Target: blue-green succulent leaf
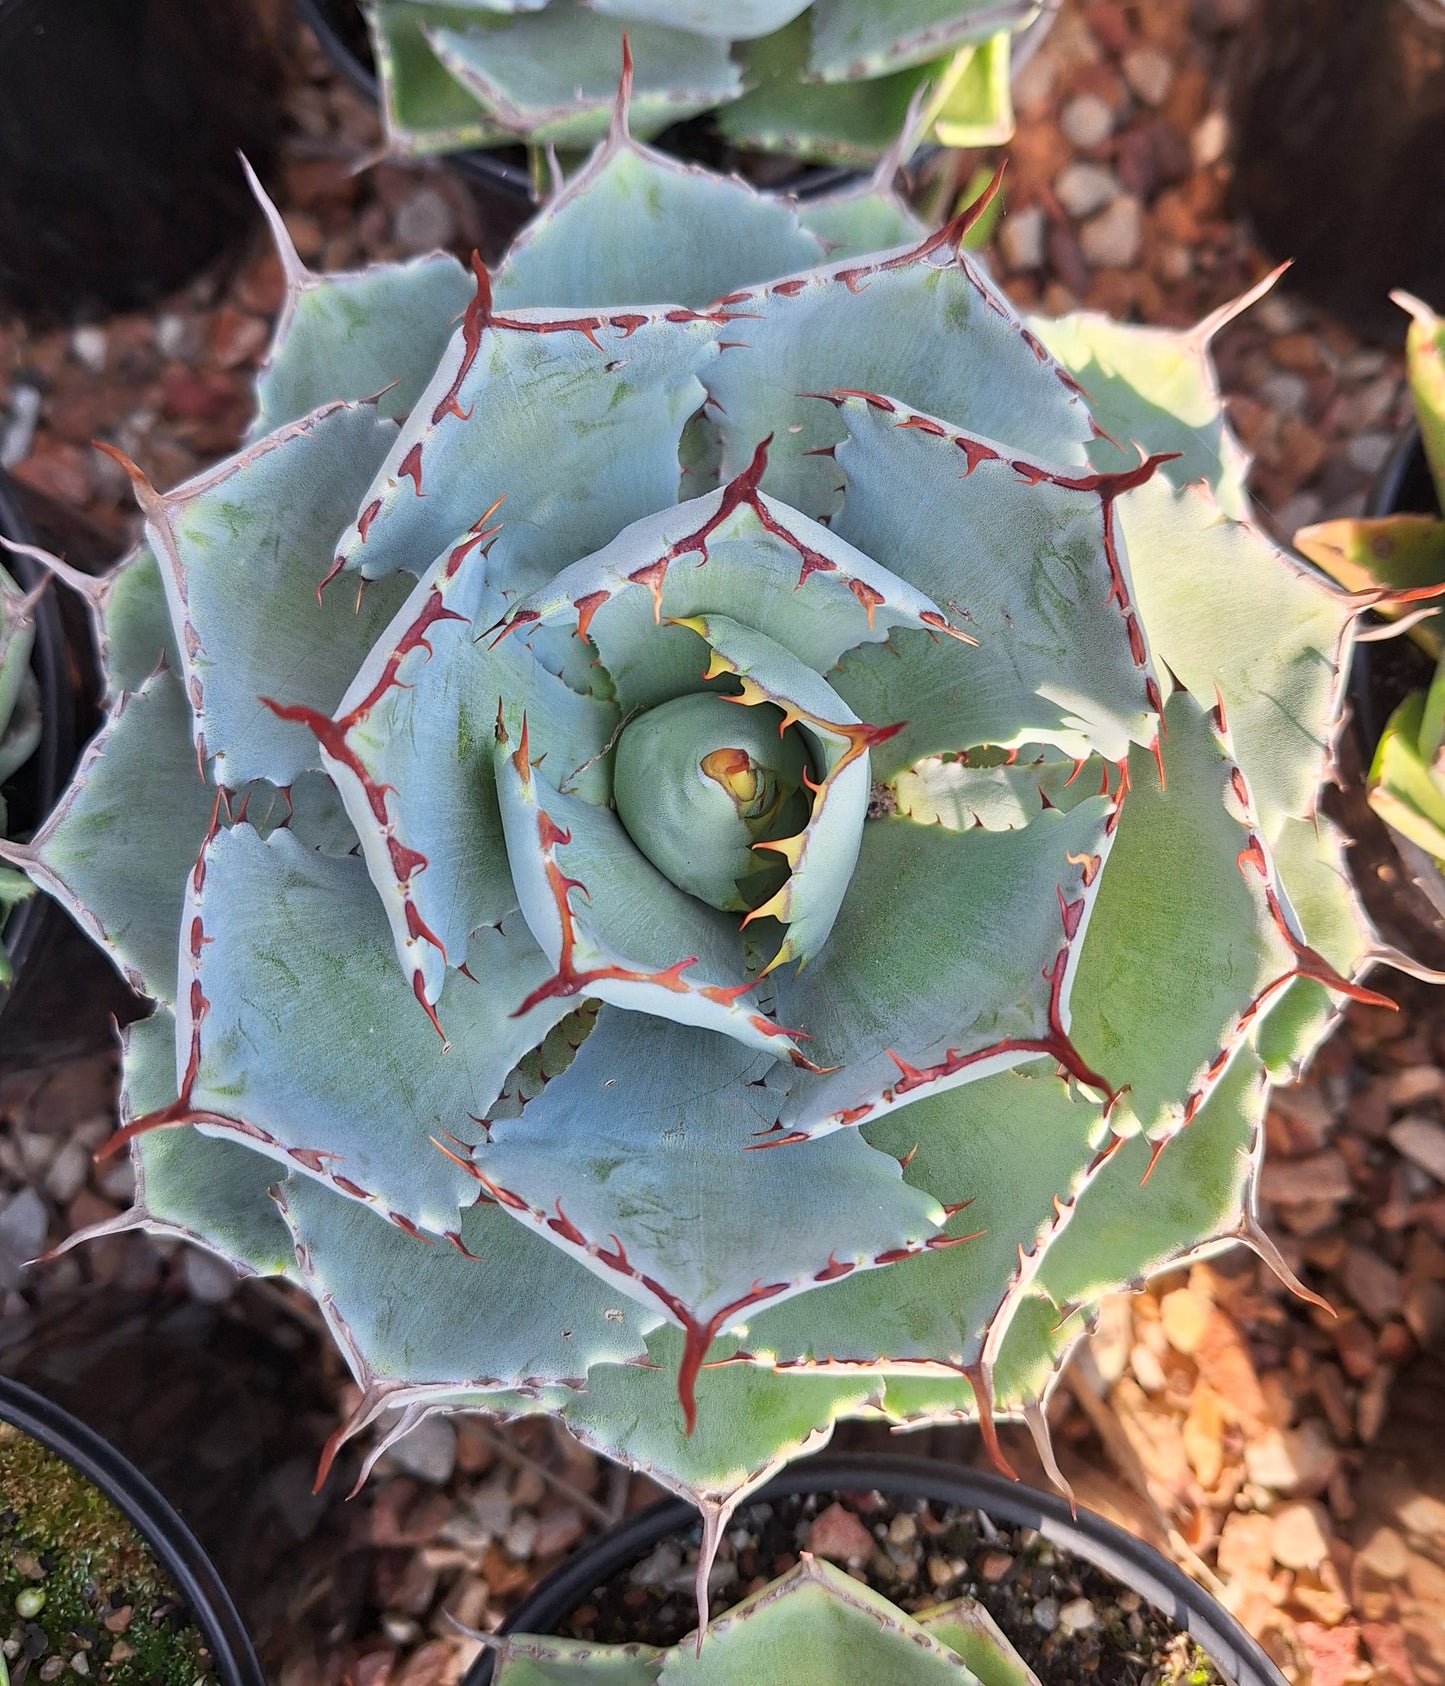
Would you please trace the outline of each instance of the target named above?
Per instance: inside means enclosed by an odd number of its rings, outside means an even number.
[[[235,458],[163,497],[144,491],[148,538],[161,564],[167,599],[182,656],[182,676],[193,712],[197,755],[214,761],[215,782],[234,788],[261,777],[281,786],[321,764],[314,736],[302,726],[277,716],[265,698],[330,714],[405,596],[411,580],[388,580],[358,603],[344,589],[318,596],[332,535],[354,509],[396,430],[367,404],[325,407],[253,444]]]

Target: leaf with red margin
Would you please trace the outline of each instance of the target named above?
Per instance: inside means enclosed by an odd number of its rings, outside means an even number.
[[[330,714],[413,582],[409,579],[388,581],[356,603],[353,594],[334,592],[317,601],[335,529],[351,513],[395,430],[367,404],[326,408],[257,442],[223,464],[162,497],[143,489],[148,538],[160,562],[170,611],[184,661],[183,680],[193,709],[198,753],[214,758],[216,781],[234,787],[260,777],[282,786],[321,762],[311,733],[276,716],[260,699],[271,697]]]
[[[1328,966],[1303,945],[1248,799],[1249,788],[1218,728],[1218,720],[1187,693],[1177,692],[1167,706],[1162,758],[1165,789],[1147,750],[1131,752],[1130,789],[1101,885],[1072,996],[1075,1041],[1086,1057],[1107,1069],[1113,1081],[1129,1087],[1114,1116],[1121,1134],[1139,1127],[1158,1144],[1186,1125],[1254,1029],[1259,1009],[1296,976],[1329,977]]]
[[[281,257],[288,270],[288,296],[257,380],[258,413],[251,432],[254,439],[332,400],[357,401],[376,396],[380,415],[397,419],[406,416],[432,374],[472,293],[471,277],[452,255],[435,252],[401,263],[375,264],[363,270],[315,275],[303,269],[288,246]]]
[[[730,327],[727,311],[703,315],[683,308],[494,312],[486,270],[477,263],[478,290],[446,354],[374,479],[353,505],[351,527],[338,520],[338,563],[371,578],[429,563],[504,495],[509,536],[535,584],[606,543],[627,524],[677,501],[681,430],[705,398],[698,372],[717,356],[717,341]]]
[[[1141,614],[1159,662],[1207,707],[1221,697],[1233,751],[1246,778],[1267,842],[1274,843],[1287,819],[1312,820],[1337,723],[1358,603],[1323,577],[1272,543],[1257,529],[1228,518],[1202,485],[1176,491],[1163,481],[1139,487],[1120,502],[1119,511]]]
[[[302,1278],[320,1305],[362,1389],[402,1390],[395,1402],[428,1392],[472,1392],[580,1384],[598,1362],[628,1364],[644,1357],[643,1334],[656,1320],[528,1229],[509,1220],[498,1206],[485,1203],[470,1207],[453,1226],[456,1244],[425,1244],[353,1201],[342,1200],[315,1181],[296,1177],[283,1190],[282,1213],[296,1241]]]
[[[745,967],[736,917],[721,913],[676,888],[637,848],[612,810],[556,791],[536,773],[528,754],[539,748],[525,732],[518,741],[504,735],[495,748],[497,793],[513,881],[525,921],[554,969],[527,1000],[561,1002],[590,997],[636,1011],[715,1030],[775,1059],[799,1058],[792,1035],[763,1013]]]
[[[815,746],[816,769],[822,776],[812,790],[812,812],[800,832],[753,846],[780,854],[791,870],[781,889],[747,915],[743,925],[769,917],[786,925],[786,935],[766,970],[796,959],[801,970],[825,945],[855,866],[870,790],[869,746],[890,736],[896,728],[887,724],[871,725],[857,721],[825,681],[767,636],[720,614],[692,618],[684,623],[712,648],[709,674],[727,673],[741,686],[735,701],[739,706],[773,705],[781,711],[780,731],[796,725]]]
[[[615,133],[559,195],[549,200],[513,243],[494,276],[494,296],[498,308],[567,307],[584,298],[594,307],[627,305],[643,295],[699,309],[736,288],[823,262],[826,252],[820,240],[803,226],[796,203],[760,193],[739,178],[711,176]],[[704,238],[677,238],[683,226],[706,230]]]
[[[171,1004],[177,999],[177,949],[185,882],[211,822],[217,794],[202,778],[190,737],[191,715],[178,679],[164,669],[155,672],[135,693],[119,696],[103,729],[88,748],[73,781],[31,845],[36,855],[31,875],[76,917],[136,990]]]
[[[513,1120],[498,1121],[470,1161],[484,1188],[520,1222],[539,1230],[632,1298],[660,1308],[688,1334],[679,1387],[687,1406],[697,1368],[714,1336],[755,1304],[810,1291],[832,1261],[865,1270],[929,1246],[945,1216],[936,1198],[903,1182],[898,1161],[849,1131],[786,1153],[747,1153],[753,1132],[770,1124],[779,1091],[762,1085],[769,1060],[727,1037],[606,1006],[573,1063]]]
[[[1018,832],[952,831],[894,816],[866,822],[857,866],[827,947],[800,975],[777,972],[779,1016],[809,1032],[808,1057],[828,1070],[817,1076],[799,1073],[779,1116],[784,1132],[817,1133],[876,1119],[892,1108],[1031,1059],[1051,1058],[1103,1092],[1123,1080],[1106,1066],[1081,1061],[1069,1038],[1069,990],[1101,874],[1091,863],[1107,860],[1114,801],[1094,795],[1069,812],[1046,810]]]
[[[972,1236],[966,1245],[932,1250],[898,1261],[885,1272],[850,1273],[776,1309],[767,1305],[744,1317],[743,1345],[757,1356],[808,1369],[834,1364],[960,1370],[979,1362],[986,1335],[1007,1295],[1073,1214],[1075,1203],[1113,1141],[1100,1107],[1040,1066],[1028,1071],[1008,1071],[932,1096],[859,1129],[871,1147],[901,1160],[905,1180],[956,1210],[945,1228],[949,1236]],[[814,1147],[801,1144],[759,1157],[808,1156]],[[807,1176],[808,1159],[798,1158],[794,1175]]]
[[[571,1006],[550,1001],[519,1017],[518,1007],[550,970],[517,915],[479,933],[468,951],[470,976],[453,971],[437,1009],[451,1041],[446,1052],[392,960],[390,932],[361,860],[313,855],[283,830],[263,841],[247,826],[216,835],[198,861],[182,922],[183,952],[190,956],[190,988],[176,1029],[181,1122],[197,1114],[202,1129],[220,1132],[404,1221],[437,1234],[455,1227],[457,1211],[475,1192],[467,1174],[433,1145],[433,1139],[471,1139],[511,1069]]]
[[[98,601],[93,606],[92,623],[105,677],[107,705],[113,704],[122,692],[137,692],[162,661],[177,676],[184,670],[171,623],[159,566],[149,546],[143,544],[113,567],[100,583]]]
[[[887,649],[865,648],[845,658],[833,678],[838,691],[867,719],[883,710],[910,725],[878,758],[876,775],[885,778],[923,756],[985,743],[1011,748],[1041,740],[1078,759],[1095,751],[1117,761],[1131,742],[1152,742],[1161,697],[1132,595],[1130,571],[1116,516],[1117,501],[1154,471],[1148,464],[1112,478],[1051,463],[911,410],[892,399],[844,397],[837,402],[849,438],[836,451],[849,491],[834,528],[862,550],[905,562],[911,584],[930,595],[978,639],[978,648],[932,644],[919,634],[896,635]]]
[[[148,1232],[174,1236],[212,1252],[230,1263],[241,1274],[298,1276],[291,1237],[267,1191],[288,1176],[285,1170],[240,1142],[214,1139],[190,1129],[159,1129],[135,1137],[130,1145],[137,1186],[129,1218]],[[122,1032],[122,1085],[119,1110],[122,1126],[167,1107],[175,1098],[175,1017],[169,1010],[162,1008]]]
[[[495,786],[491,753],[499,704],[504,722],[516,734],[529,719],[543,777],[560,783],[572,776],[591,800],[605,802],[611,792],[605,751],[620,718],[615,705],[579,694],[543,666],[521,639],[491,647],[476,636],[506,604],[486,583],[487,560],[471,538],[443,555],[420,581],[365,661],[331,721],[314,720],[325,762],[360,837],[369,871],[388,914],[403,975],[411,981],[420,973],[425,998],[435,1004],[450,965],[461,965],[472,933],[516,909]]]
[[[817,520],[834,517],[843,499],[844,474],[826,452],[847,437],[844,420],[810,394],[842,389],[892,394],[902,402],[1051,462],[1082,464],[1092,422],[1070,379],[1034,339],[996,288],[958,248],[968,222],[958,219],[943,230],[894,253],[843,261],[728,296],[727,349],[702,376],[715,410],[723,447],[723,476],[728,479],[745,467],[759,439],[773,432],[776,442],[762,490]],[[880,554],[893,566],[906,554],[891,542]]]
[[[721,613],[766,633],[815,672],[823,672],[856,644],[882,640],[896,627],[927,627],[958,636],[935,602],[824,528],[756,491],[772,446],[763,440],[746,470],[726,487],[636,522],[595,555],[585,558],[512,606],[497,624],[495,635],[528,637],[532,627],[573,628],[595,644],[624,709],[654,704],[697,689],[701,671],[695,641],[669,624],[702,613]]]

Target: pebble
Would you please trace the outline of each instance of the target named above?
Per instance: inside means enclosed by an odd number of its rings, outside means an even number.
[[[444,1416],[435,1415],[425,1419],[388,1449],[388,1457],[408,1474],[434,1485],[444,1485],[450,1478],[455,1464],[456,1434],[454,1427]]]
[[[1084,150],[1092,150],[1102,145],[1114,131],[1114,115],[1109,103],[1097,94],[1084,93],[1069,101],[1062,109],[1059,120],[1061,130],[1070,142]]]
[[[43,1251],[49,1222],[48,1209],[40,1194],[32,1188],[23,1188],[11,1198],[0,1213],[0,1279],[5,1287],[16,1287],[19,1280],[19,1268]]]
[[[182,1251],[180,1265],[182,1277],[191,1296],[202,1304],[223,1304],[235,1294],[239,1280],[236,1270],[228,1262],[200,1248],[187,1246]]]
[[[1047,225],[1043,207],[1031,205],[1004,215],[999,227],[998,243],[1005,267],[1011,272],[1016,273],[1040,269],[1045,261]]]
[[[1014,1566],[1014,1558],[1009,1554],[1001,1551],[993,1550],[986,1553],[980,1562],[978,1570],[980,1579],[987,1584],[997,1584]]]
[[[1297,1570],[1314,1569],[1329,1556],[1329,1523],[1325,1512],[1320,1505],[1308,1502],[1286,1504],[1273,1515],[1272,1550],[1274,1558],[1282,1567]]]
[[[103,374],[106,365],[108,348],[107,336],[103,328],[91,325],[76,327],[71,334],[71,350],[78,361],[93,374]]]
[[[1058,1611],[1058,1624],[1063,1631],[1071,1635],[1091,1629],[1097,1624],[1097,1613],[1092,1602],[1087,1597],[1077,1597],[1066,1604]]]
[[[43,1589],[36,1587],[24,1589],[15,1596],[15,1609],[17,1614],[24,1619],[29,1620],[37,1616],[44,1607],[47,1595]]]
[[[1445,1183],[1445,1127],[1433,1120],[1418,1116],[1406,1116],[1391,1126],[1388,1133],[1390,1142],[1403,1157],[1422,1169],[1439,1183]]]
[[[1346,1250],[1342,1274],[1345,1287],[1354,1303],[1372,1322],[1381,1323],[1398,1311],[1401,1303],[1402,1288],[1400,1272],[1367,1247],[1352,1245]]]
[[[1381,430],[1373,430],[1358,434],[1346,444],[1346,460],[1362,473],[1372,475],[1378,472],[1388,458],[1394,445],[1394,434]]]
[[[873,1537],[865,1525],[853,1512],[835,1501],[813,1520],[808,1538],[808,1549],[818,1556],[846,1565],[861,1565],[867,1561],[873,1550]]]
[[[1187,1287],[1175,1290],[1163,1296],[1160,1305],[1161,1322],[1167,1339],[1175,1350],[1187,1355],[1197,1350],[1210,1320],[1213,1308],[1206,1296]]]
[[[1217,163],[1223,158],[1229,144],[1229,130],[1228,119],[1221,110],[1210,113],[1200,121],[1191,134],[1191,151],[1195,164],[1203,169]]]
[[[410,253],[420,253],[444,246],[453,239],[456,229],[453,213],[445,197],[433,187],[423,186],[413,191],[396,211],[393,220],[393,232],[396,243]]]
[[[1173,83],[1173,67],[1168,57],[1157,48],[1144,46],[1129,50],[1122,57],[1121,68],[1131,90],[1143,104],[1155,108],[1163,104]]]
[[[1337,1150],[1327,1149],[1315,1154],[1293,1160],[1267,1159],[1260,1177],[1260,1195],[1269,1204],[1290,1205],[1316,1201],[1342,1201],[1352,1194],[1353,1188],[1347,1164]]]
[[[1134,195],[1121,195],[1096,216],[1087,221],[1079,231],[1079,242],[1086,263],[1093,269],[1128,270],[1137,263],[1142,249],[1143,213],[1141,202]]]
[[[61,1205],[68,1205],[84,1186],[89,1173],[90,1156],[82,1145],[74,1140],[63,1143],[49,1166],[44,1183],[47,1194]]]
[[[1120,189],[1114,173],[1107,166],[1086,162],[1071,162],[1060,171],[1054,182],[1054,191],[1064,210],[1073,218],[1086,218],[1099,211],[1118,196]]]
[[[1059,1627],[1061,1614],[1058,1600],[1053,1597],[1045,1597],[1037,1602],[1032,1609],[1033,1624],[1048,1634]]]

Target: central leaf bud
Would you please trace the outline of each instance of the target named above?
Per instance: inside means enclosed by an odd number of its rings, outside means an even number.
[[[804,775],[812,777],[806,741],[795,728],[784,729],[783,711],[770,704],[745,706],[716,693],[704,691],[662,703],[632,720],[621,733],[614,754],[613,789],[617,812],[637,848],[678,887],[720,909],[745,912],[772,894],[786,870],[774,852],[753,852],[756,843],[784,838],[802,830],[810,810]]]

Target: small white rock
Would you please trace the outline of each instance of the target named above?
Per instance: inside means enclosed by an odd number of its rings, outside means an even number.
[[[1351,466],[1368,475],[1377,473],[1389,456],[1394,444],[1394,436],[1382,431],[1369,431],[1357,435],[1348,442],[1345,455]]]
[[[445,245],[455,234],[455,219],[445,197],[435,188],[423,186],[412,192],[398,209],[393,219],[394,238],[405,251],[416,253],[428,251]]]
[[[1130,269],[1138,260],[1142,249],[1143,215],[1141,202],[1131,194],[1116,199],[1105,209],[1085,223],[1079,232],[1080,248],[1086,263],[1093,269]]]
[[[1305,376],[1289,371],[1274,371],[1260,383],[1258,396],[1267,407],[1284,416],[1301,416],[1306,408],[1309,394],[1309,382]]]
[[[1389,1139],[1399,1153],[1438,1182],[1445,1183],[1445,1126],[1426,1117],[1412,1115],[1399,1119],[1389,1129]]]
[[[1142,46],[1129,50],[1124,55],[1120,66],[1131,90],[1143,104],[1155,108],[1162,105],[1172,85],[1174,67],[1167,56],[1156,47]]]
[[[532,1557],[535,1546],[539,1522],[534,1514],[527,1512],[516,1517],[502,1537],[502,1544],[506,1552],[519,1563],[525,1563]]]
[[[1092,149],[1102,145],[1112,134],[1114,127],[1114,113],[1106,100],[1095,94],[1082,94],[1067,102],[1060,115],[1060,126],[1065,136],[1073,145],[1085,149]]]
[[[433,1485],[443,1485],[449,1480],[455,1467],[456,1449],[456,1433],[452,1423],[438,1414],[425,1419],[388,1449],[387,1456],[408,1474]]]
[[[86,1184],[90,1165],[90,1156],[79,1142],[71,1140],[64,1143],[54,1157],[46,1174],[45,1190],[59,1205],[67,1206]]]
[[[24,1188],[14,1195],[0,1212],[0,1250],[11,1255],[20,1263],[30,1259],[43,1250],[48,1227],[49,1215],[45,1202],[34,1188]]]
[[[1052,1597],[1047,1597],[1038,1601],[1033,1607],[1032,1618],[1035,1626],[1046,1632],[1053,1632],[1060,1625],[1060,1612],[1058,1600]]]
[[[235,1269],[225,1261],[201,1249],[187,1246],[183,1251],[181,1261],[181,1272],[187,1291],[193,1299],[204,1304],[220,1304],[230,1299],[236,1290],[238,1279]]]
[[[1112,171],[1103,165],[1076,160],[1065,166],[1054,181],[1055,192],[1065,211],[1073,218],[1086,218],[1101,210],[1118,196],[1120,191],[1118,182]]]
[[[96,326],[83,326],[73,329],[71,336],[71,349],[77,360],[93,374],[103,374],[106,365],[108,345],[105,329]]]
[[[1042,206],[1031,205],[1005,215],[1001,221],[998,233],[998,245],[1005,267],[1013,273],[1040,269],[1043,265],[1046,252],[1046,218]]]
[[[1088,1630],[1097,1625],[1097,1613],[1093,1604],[1087,1597],[1077,1597],[1066,1604],[1059,1610],[1059,1626],[1067,1633],[1072,1634]]]
[[[1224,156],[1229,144],[1229,128],[1227,116],[1221,111],[1214,111],[1203,118],[1193,131],[1191,138],[1191,150],[1196,167],[1204,168],[1216,163]]]

